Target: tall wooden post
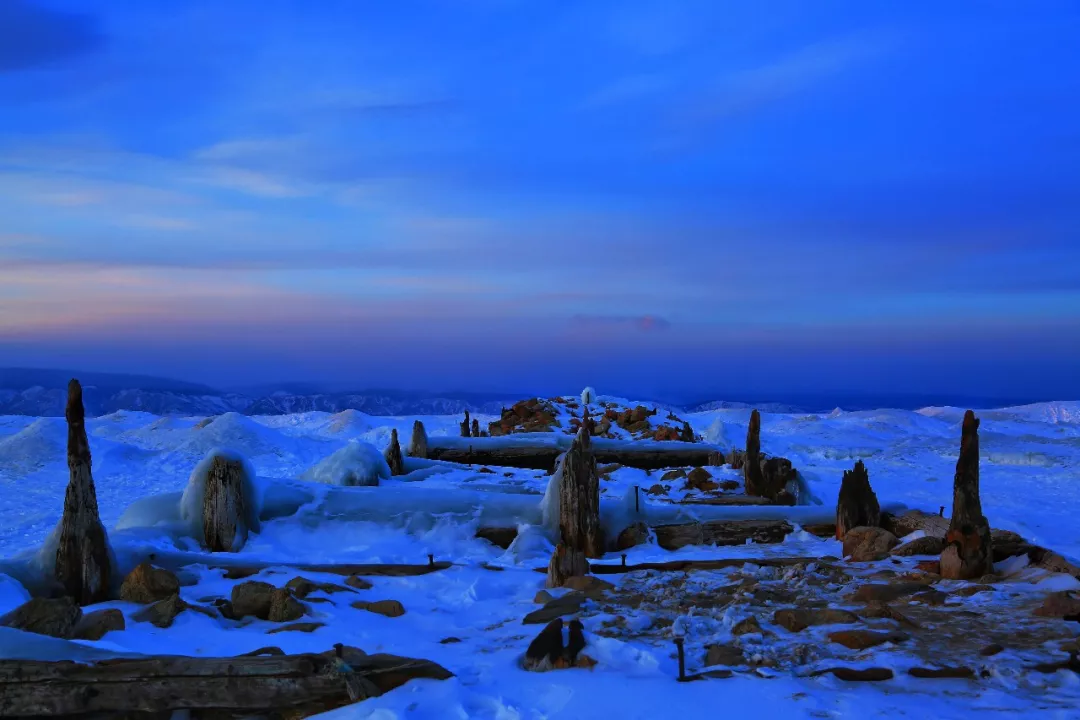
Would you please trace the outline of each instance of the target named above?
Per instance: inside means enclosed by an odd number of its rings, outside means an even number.
[[[993,572],[991,535],[988,520],[982,515],[979,485],[979,442],[978,433],[979,421],[969,409],[963,419],[961,446],[954,479],[954,500],[949,530],[946,536],[947,545],[941,556],[941,576],[947,579],[974,579]]]
[[[853,470],[844,472],[838,497],[836,513],[836,538],[842,540],[848,531],[855,527],[865,526],[876,527],[880,524],[880,508],[879,503],[869,481],[868,473],[862,460],[856,462]]]
[[[753,409],[748,428],[743,468],[745,491],[747,495],[758,496],[763,496],[764,490],[763,486],[764,482],[760,458],[760,415],[757,409]]]
[[[67,404],[65,413],[68,426],[68,450],[69,482],[66,490],[55,567],[55,576],[67,593],[83,606],[107,600],[109,595],[110,565],[106,533],[99,516],[95,487],[91,470],[91,455],[85,427],[85,414],[80,383],[73,378],[69,383]]]
[[[550,587],[559,587],[570,577],[588,573],[587,557],[598,558],[603,556],[604,546],[599,517],[599,475],[595,458],[592,451],[588,426],[588,410],[577,435],[563,459],[559,484],[559,543],[549,565],[547,582]]]
[[[407,453],[410,457],[426,459],[428,455],[428,447],[426,431],[422,422],[416,419],[413,426],[412,433],[409,445],[407,449]]]
[[[391,440],[384,454],[385,458],[393,476],[399,476],[405,474],[402,453],[396,427],[391,431]]]

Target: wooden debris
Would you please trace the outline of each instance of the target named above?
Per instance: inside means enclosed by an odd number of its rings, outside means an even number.
[[[66,491],[55,565],[55,576],[66,593],[83,606],[108,600],[111,568],[106,533],[99,516],[96,492],[91,469],[91,454],[85,427],[85,414],[80,383],[74,379],[69,382],[67,404],[65,413],[68,427],[67,455],[69,470],[69,481]]]
[[[757,543],[775,543],[780,542],[795,529],[791,524],[783,520],[720,520],[701,523],[662,525],[653,528],[656,535],[657,543],[662,548],[673,550],[689,545],[711,545],[726,546],[746,544],[747,540]]]
[[[247,480],[243,462],[220,455],[212,458],[206,480],[203,507],[203,538],[205,547],[212,552],[238,552],[246,542],[248,531],[245,515],[247,504],[252,501],[243,495]]]
[[[974,579],[993,572],[993,557],[990,525],[982,513],[979,491],[979,444],[978,433],[979,421],[970,409],[964,416],[961,445],[954,482],[954,498],[952,515],[946,541],[947,546],[941,555],[941,576],[947,579]]]
[[[449,679],[453,674],[433,662],[389,655],[368,655],[357,649],[339,647],[338,652],[282,656],[245,656],[226,658],[207,658],[174,656],[111,660],[87,665],[72,662],[0,661],[0,717],[90,716],[103,714],[162,713],[185,711],[304,716],[326,711],[386,693],[413,679]],[[255,652],[281,652],[274,647]]]
[[[560,471],[563,475],[558,479],[559,497],[559,525],[560,541],[553,554],[549,566],[548,587],[560,587],[568,577],[588,574],[587,557],[599,558],[605,553],[599,514],[599,477],[596,460],[591,451],[589,432],[584,422],[561,464]],[[588,419],[587,408],[584,419]]]
[[[403,458],[398,436],[397,429],[395,428],[391,430],[391,441],[383,454],[391,471],[391,476],[400,476],[405,474]]]
[[[844,472],[838,498],[836,512],[836,538],[843,540],[847,532],[855,527],[866,526],[877,527],[880,522],[880,508],[876,495],[872,489],[865,466],[861,460],[855,463],[853,470]]]
[[[423,423],[418,420],[414,421],[412,433],[409,445],[407,449],[408,456],[416,458],[424,459],[429,457],[428,438]]]

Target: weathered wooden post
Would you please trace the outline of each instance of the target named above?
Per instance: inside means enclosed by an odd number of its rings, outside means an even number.
[[[481,433],[479,424],[478,420],[474,418],[472,421],[471,426],[472,437],[481,437]]]
[[[979,489],[979,444],[978,433],[979,421],[970,409],[963,418],[961,446],[954,479],[954,501],[949,529],[946,538],[947,545],[941,556],[940,568],[941,576],[947,579],[974,579],[993,572],[991,529],[982,513]]]
[[[414,423],[411,437],[407,452],[408,456],[422,459],[426,459],[428,455],[428,444],[426,431],[422,422],[417,419]]]
[[[66,491],[55,565],[55,576],[67,593],[83,606],[108,600],[111,568],[106,533],[99,516],[96,494],[91,468],[91,455],[85,428],[85,413],[80,382],[72,378],[68,387],[68,397],[65,414],[68,426],[67,452],[69,471],[69,482]]]
[[[203,533],[205,546],[212,552],[237,552],[245,545],[248,536],[247,515],[247,505],[252,499],[245,497],[245,490],[250,482],[242,461],[216,454],[211,460],[206,474],[203,501]]]
[[[384,453],[384,456],[390,468],[392,476],[399,476],[405,474],[402,453],[396,428],[391,430],[391,438],[390,443]]]
[[[747,495],[763,496],[763,487],[764,481],[760,459],[760,415],[757,409],[753,409],[749,422],[743,466],[745,491]]]
[[[563,460],[559,481],[559,541],[548,568],[547,583],[549,587],[560,587],[570,577],[587,574],[589,569],[587,557],[597,558],[602,557],[604,549],[599,517],[599,477],[596,461],[592,452],[587,421],[583,423]],[[586,410],[585,421],[589,417]]]
[[[878,500],[870,484],[867,470],[861,460],[855,463],[853,470],[844,472],[838,498],[836,513],[836,538],[842,540],[850,529],[863,526],[876,527],[880,525],[880,508]]]
[[[470,437],[470,428],[471,430],[470,416],[468,410],[466,410],[464,420],[460,423],[461,435],[463,437]]]

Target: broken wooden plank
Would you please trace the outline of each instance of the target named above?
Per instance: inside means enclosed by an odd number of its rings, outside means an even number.
[[[785,520],[720,520],[700,523],[696,522],[683,524],[659,525],[653,528],[659,546],[672,551],[689,545],[708,545],[729,546],[746,544],[747,540],[757,543],[778,543],[794,530],[793,526]]]
[[[322,712],[383,694],[413,679],[449,679],[453,674],[433,662],[387,655],[367,655],[358,649],[338,647],[339,652],[285,656],[244,656],[228,658],[162,657],[111,660],[85,665],[72,662],[0,661],[0,716],[73,716],[106,713],[159,713],[183,710],[281,714],[283,710],[304,715]]]

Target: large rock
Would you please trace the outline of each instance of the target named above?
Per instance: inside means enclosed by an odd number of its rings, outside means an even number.
[[[887,643],[900,643],[909,639],[908,635],[894,631],[889,632],[864,630],[845,630],[829,633],[828,638],[830,642],[836,643],[853,650],[866,650]]]
[[[393,476],[399,476],[405,474],[403,458],[396,428],[391,430],[391,438],[390,443],[385,451],[384,456]]]
[[[271,584],[259,581],[249,581],[233,586],[230,599],[233,614],[237,618],[252,616],[262,619],[268,619],[275,589]]]
[[[847,532],[843,540],[843,550],[844,556],[855,562],[865,562],[885,559],[899,542],[893,534],[880,527],[856,527]]]
[[[944,547],[944,541],[940,538],[928,536],[924,536],[898,546],[891,551],[891,555],[898,556],[931,555],[940,555]]]
[[[148,604],[164,600],[179,592],[179,582],[175,574],[165,569],[153,567],[149,562],[144,562],[139,565],[126,577],[121,586],[119,599],[140,604]]]
[[[887,513],[882,513],[880,525],[891,532],[900,539],[920,530],[928,536],[935,537],[943,540],[948,531],[949,521],[944,517],[918,510],[911,510],[898,517]]]
[[[945,579],[975,579],[993,572],[993,557],[991,533],[988,521],[982,514],[979,483],[979,442],[978,433],[979,421],[971,410],[965,413],[962,428],[961,447],[954,480],[954,495],[953,508],[945,550],[941,553],[940,574]]]
[[[395,618],[404,615],[406,611],[402,603],[396,600],[382,600],[373,602],[365,601],[357,601],[351,604],[353,608],[365,610],[374,613],[382,615],[389,618]]]
[[[703,468],[699,467],[694,469],[688,474],[684,489],[689,490],[696,490],[704,492],[712,491],[718,489],[719,485],[714,481],[712,475]]]
[[[1035,610],[1035,615],[1043,617],[1066,618],[1080,621],[1080,593],[1068,591],[1062,591],[1048,595],[1041,606]]]
[[[99,516],[95,487],[91,470],[91,454],[85,427],[85,417],[81,385],[74,379],[69,382],[67,406],[65,412],[68,428],[67,456],[69,471],[69,481],[65,494],[55,566],[55,577],[66,593],[83,606],[108,600],[111,566],[106,533]]]
[[[880,507],[876,495],[872,489],[865,466],[861,460],[855,463],[853,470],[844,472],[836,510],[836,539],[843,539],[848,531],[856,527],[877,527],[880,523]]]
[[[193,607],[184,601],[177,594],[162,600],[140,610],[132,615],[132,619],[138,622],[148,622],[159,628],[165,629],[171,627],[176,617],[181,613]]]
[[[68,596],[56,599],[33,598],[6,615],[0,618],[0,626],[13,628],[33,633],[64,639],[71,639],[74,635],[74,631],[82,616],[82,611],[77,602]]]
[[[114,631],[122,631],[126,629],[126,624],[123,613],[116,609],[107,609],[85,614],[74,628],[73,635],[74,639],[93,641],[100,640],[106,633]]]
[[[649,535],[649,528],[645,523],[639,522],[627,527],[621,531],[616,540],[616,550],[619,551],[625,550],[647,542]]]
[[[824,608],[822,609],[789,609],[779,610],[774,613],[773,622],[791,632],[800,632],[808,627],[833,624],[850,624],[859,622],[859,618],[854,614],[850,612],[833,608]]]
[[[238,552],[246,542],[248,531],[246,516],[246,504],[249,500],[245,496],[246,473],[242,461],[217,454],[210,462],[205,483],[203,502],[203,530],[205,546],[212,552]]]

